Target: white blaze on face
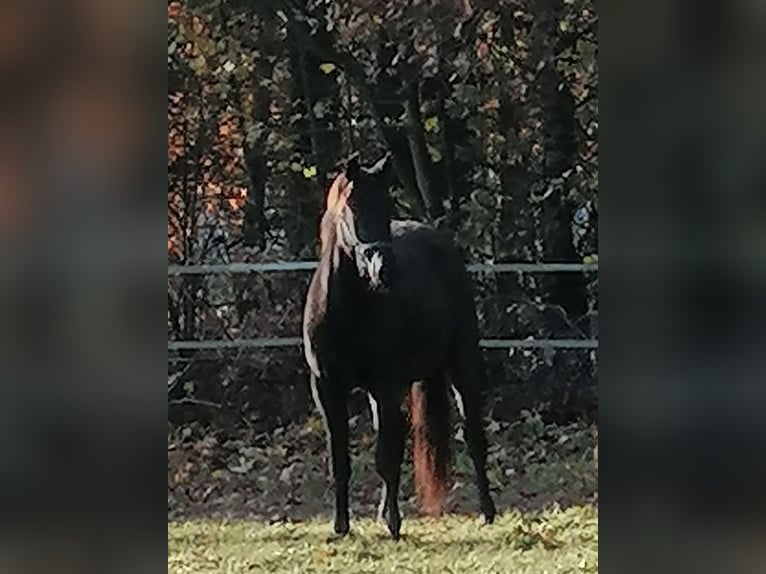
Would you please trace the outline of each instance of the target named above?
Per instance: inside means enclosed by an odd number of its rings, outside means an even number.
[[[457,407],[461,417],[465,419],[465,415],[464,404],[462,398],[462,396],[456,387],[452,386],[453,394],[455,398]]]
[[[377,402],[372,395],[368,393],[368,398],[370,406],[371,412],[372,423],[373,429],[377,432],[379,429],[379,420]]]
[[[372,257],[368,261],[367,266],[368,274],[372,286],[378,286],[380,283],[380,277],[383,264],[383,257],[379,252],[375,252]]]

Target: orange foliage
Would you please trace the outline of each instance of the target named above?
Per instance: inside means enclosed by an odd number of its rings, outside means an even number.
[[[175,20],[179,19],[182,13],[182,6],[180,2],[175,1],[168,4],[168,19],[172,19]]]

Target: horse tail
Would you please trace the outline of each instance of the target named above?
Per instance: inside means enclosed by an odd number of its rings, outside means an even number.
[[[415,384],[411,387],[409,404],[411,427],[413,438],[413,457],[416,495],[420,509],[427,515],[436,517],[442,514],[444,500],[448,491],[450,454],[450,434],[448,384],[444,379]]]

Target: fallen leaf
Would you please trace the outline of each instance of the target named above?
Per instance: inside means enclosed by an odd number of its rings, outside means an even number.
[[[595,264],[598,263],[598,255],[596,254],[590,254],[592,255],[588,255],[583,258],[583,263],[587,265],[591,264]]]
[[[319,69],[326,74],[329,74],[333,72],[336,68],[336,67],[333,63],[327,62],[328,63],[324,63],[320,64]]]
[[[295,462],[282,469],[279,479],[281,483],[282,482],[286,484],[292,484],[295,473],[300,469],[301,463]]]
[[[499,109],[500,105],[498,98],[490,98],[481,106],[480,111],[485,112],[493,110]]]

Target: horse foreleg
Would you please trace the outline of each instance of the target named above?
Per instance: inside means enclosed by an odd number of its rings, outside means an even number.
[[[393,539],[398,540],[400,535],[401,517],[398,505],[398,497],[401,465],[402,461],[405,441],[405,424],[404,415],[399,404],[391,398],[378,396],[379,423],[378,442],[376,454],[376,469],[384,483],[380,510]]]
[[[335,500],[334,532],[342,537],[349,532],[349,525],[348,488],[350,473],[350,467],[348,447],[349,438],[347,400],[346,393],[343,387],[333,384],[325,378],[319,379],[312,376],[312,390],[316,404],[323,416],[327,433],[332,475],[334,480]]]

